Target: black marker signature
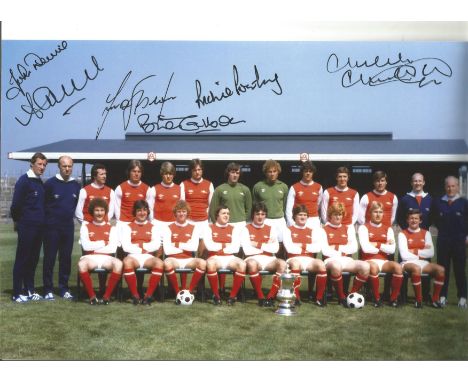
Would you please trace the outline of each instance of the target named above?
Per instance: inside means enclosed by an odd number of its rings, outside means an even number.
[[[443,80],[452,76],[452,69],[446,62],[441,59],[432,57],[413,60],[404,57],[400,52],[394,61],[389,58],[381,59],[378,55],[371,61],[363,60],[365,61],[352,60],[349,56],[344,62],[340,60],[337,54],[333,53],[328,58],[326,68],[329,73],[336,73],[344,71],[341,78],[341,86],[347,88],[359,84],[370,86],[376,86],[394,82],[398,82],[408,84],[416,84],[421,88],[431,84],[438,85],[442,84]]]
[[[239,79],[239,73],[237,67],[233,64],[233,83],[232,87],[226,86],[224,88],[221,92],[214,92],[213,90],[209,90],[207,94],[202,94],[202,85],[198,78],[195,82],[196,98],[195,102],[199,109],[204,106],[208,105],[212,103],[222,101],[234,95],[240,96],[248,91],[254,91],[272,83],[273,88],[269,89],[276,95],[281,95],[283,91],[279,79],[279,75],[275,72],[273,78],[266,79],[262,78],[256,65],[254,65],[254,69],[255,79],[249,82],[244,82]],[[219,80],[214,83],[219,86]]]
[[[28,126],[34,116],[41,120],[44,116],[44,112],[56,106],[76,93],[85,89],[89,82],[95,80],[104,68],[101,68],[96,58],[91,55],[91,60],[93,65],[90,70],[86,69],[82,70],[84,76],[77,80],[71,77],[68,84],[62,83],[58,90],[53,90],[47,86],[40,86],[30,93],[26,91],[18,84],[9,88],[6,94],[7,100],[13,100],[20,96],[28,103],[21,105],[21,110],[25,115],[23,120],[19,116],[15,117],[17,122],[24,126]]]
[[[66,110],[63,114],[63,116],[68,115],[70,115],[70,110],[79,103],[86,99],[87,98],[83,98],[79,100],[73,104],[68,108]]]

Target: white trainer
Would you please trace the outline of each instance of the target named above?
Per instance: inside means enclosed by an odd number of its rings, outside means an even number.
[[[441,296],[439,300],[439,302],[441,305],[442,306],[446,306],[448,303],[448,301],[446,297],[445,296]]]
[[[52,292],[47,293],[44,297],[44,300],[49,301],[55,301],[55,298]]]
[[[38,301],[43,300],[42,295],[41,297],[38,293],[34,292],[33,294],[29,293],[29,297],[28,297],[30,301]]]
[[[64,299],[68,300],[72,300],[74,298],[72,294],[68,291],[64,293],[62,297]]]
[[[28,296],[19,294],[21,295],[14,296],[12,297],[12,301],[16,303],[27,303],[29,300]]]
[[[467,307],[467,302],[466,298],[462,297],[459,299],[458,306],[459,307],[463,309],[467,309],[468,305]]]

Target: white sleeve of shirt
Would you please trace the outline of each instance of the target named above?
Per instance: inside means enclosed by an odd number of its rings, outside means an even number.
[[[115,226],[111,227],[109,237],[109,241],[107,245],[101,249],[98,249],[99,252],[105,254],[115,254],[117,250],[118,244],[119,244],[117,230]]]
[[[419,257],[409,251],[408,246],[407,239],[405,235],[401,232],[398,235],[398,244],[399,254],[402,260],[404,261],[415,260],[419,259]]]
[[[184,243],[180,242],[179,246],[182,250],[187,251],[196,252],[198,249],[200,238],[200,232],[197,226],[194,226],[194,227],[190,240]]]
[[[270,239],[268,243],[263,243],[261,247],[263,253],[264,252],[272,253],[276,254],[278,252],[279,248],[278,234],[276,228],[272,226],[270,230]]]
[[[180,185],[180,200],[185,200],[185,182],[181,182]]]
[[[358,224],[362,225],[366,223],[366,211],[369,203],[368,196],[366,193],[365,195],[363,195],[360,201],[358,211],[359,211],[357,220],[358,222]]]
[[[428,259],[432,258],[434,255],[434,249],[431,232],[427,231],[426,230],[425,239],[425,244],[430,246],[429,248],[425,248],[418,251],[418,256],[423,258]]]
[[[161,246],[161,237],[159,232],[155,225],[152,225],[152,231],[151,241],[148,243],[143,243],[143,248],[148,252],[156,252]]]
[[[306,246],[306,250],[311,253],[318,253],[322,251],[324,235],[324,232],[322,228],[318,227],[312,230],[312,243],[308,243]]]
[[[355,230],[353,225],[349,225],[347,229],[348,243],[344,245],[339,245],[339,250],[343,253],[350,255],[354,254],[358,249]]]
[[[114,217],[115,209],[115,194],[114,190],[111,189],[110,193],[109,208],[108,217],[109,221]]]
[[[286,221],[288,225],[289,226],[293,225],[294,221],[293,220],[293,216],[292,211],[294,206],[295,196],[296,195],[295,190],[293,186],[291,186],[288,193],[287,198],[286,207],[285,211]]]
[[[326,189],[323,193],[322,202],[321,201],[320,212],[320,213],[323,225],[324,224],[327,222],[327,212],[329,200],[329,194],[327,190]]]
[[[396,247],[394,231],[393,230],[391,227],[388,227],[387,234],[387,243],[382,244],[380,248],[381,251],[386,253],[387,254],[394,254],[395,252]],[[389,241],[391,240],[393,244],[388,244],[388,240]]]
[[[328,242],[328,238],[327,238],[325,230],[324,229],[325,237],[322,248],[322,254],[326,257],[332,258],[333,257],[338,257],[342,256],[342,255],[341,251],[337,250],[335,250],[335,246],[330,246],[330,244]]]
[[[163,246],[164,252],[166,256],[169,256],[182,253],[183,251],[179,248],[175,247],[171,240],[172,235],[169,227],[165,226],[163,229],[162,235],[163,241]]]
[[[358,233],[359,243],[361,248],[363,252],[371,254],[377,254],[379,251],[379,249],[375,247],[370,243],[369,238],[369,233],[367,228],[365,225],[361,225],[358,229]]]
[[[220,243],[214,242],[212,238],[212,230],[210,226],[207,226],[203,233],[203,241],[205,246],[207,250],[211,252],[215,252],[221,250],[222,248],[222,244]]]
[[[242,227],[240,235],[241,239],[241,245],[243,249],[245,256],[250,256],[260,254],[262,253],[262,250],[255,247],[251,244],[249,232],[247,228],[248,227]]]
[[[115,199],[114,208],[114,212],[116,220],[120,220],[121,203],[122,195],[122,190],[120,186],[121,185],[117,186],[114,193]]]
[[[143,252],[141,248],[137,245],[133,244],[131,241],[131,229],[129,225],[123,225],[120,230],[121,236],[120,240],[122,247],[123,251],[129,254],[140,254]]]
[[[82,223],[84,218],[83,209],[84,205],[87,195],[86,190],[83,188],[81,189],[80,190],[77,205],[75,211],[75,216],[80,223]]]
[[[396,215],[398,206],[398,199],[396,195],[395,194],[393,200],[392,213],[391,220],[391,224],[394,224],[395,222]]]
[[[224,249],[224,253],[227,254],[231,255],[236,254],[239,252],[240,246],[240,231],[239,226],[235,226],[232,232],[232,238],[231,243],[228,243]]]
[[[298,244],[293,242],[290,229],[288,228],[284,228],[283,231],[283,244],[285,248],[287,253],[297,255],[301,254],[302,250],[301,245]]]
[[[154,187],[150,187],[147,191],[146,199],[149,206],[149,219],[151,222],[154,218],[154,206],[156,199],[156,188]]]
[[[353,226],[356,222],[358,218],[359,212],[359,195],[356,191],[356,194],[354,198],[353,207],[353,211],[352,222]]]
[[[211,181],[209,188],[208,202],[207,211],[208,215],[209,213],[209,207],[211,203],[212,198],[214,193],[214,187],[212,182]]]
[[[89,232],[86,221],[85,223],[81,225],[80,232],[80,243],[84,251],[94,251],[104,247],[105,246],[105,242],[104,240],[94,241],[89,240]]]

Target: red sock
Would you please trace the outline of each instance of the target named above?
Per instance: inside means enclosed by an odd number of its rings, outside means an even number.
[[[440,298],[440,293],[445,280],[445,276],[441,276],[439,277],[435,277],[434,279],[433,294],[432,301],[438,301]]]
[[[158,285],[163,273],[163,269],[159,268],[153,268],[151,272],[151,275],[148,282],[148,287],[145,294],[145,297],[151,297],[156,289]]]
[[[343,278],[341,274],[338,278],[333,278],[335,277],[331,276],[331,280],[337,294],[339,300],[343,300],[346,297],[343,290]]]
[[[391,284],[391,288],[392,292],[391,293],[390,300],[393,301],[397,300],[403,281],[404,277],[401,275],[394,274],[392,275]]]
[[[115,287],[121,278],[121,276],[119,273],[113,272],[112,272],[109,278],[108,284],[104,294],[102,299],[109,300]]]
[[[326,290],[327,278],[327,273],[328,272],[324,271],[323,272],[319,272],[316,276],[316,299],[318,300],[322,300],[324,296],[325,288]]]
[[[291,271],[291,275],[292,273],[295,277],[293,285],[294,292],[296,297],[297,298],[295,299],[300,301],[300,291],[301,281],[300,272],[299,270],[297,270]]]
[[[266,298],[268,299],[272,299],[276,298],[277,293],[281,285],[281,278],[280,280],[281,273],[276,273],[272,278],[272,285],[268,294]]]
[[[227,274],[220,274],[219,277],[219,287],[222,291],[223,290],[225,289],[226,275]]]
[[[411,275],[411,280],[413,285],[415,296],[416,301],[421,303],[422,301],[422,293],[421,280],[421,276],[419,275]]]
[[[379,276],[377,275],[369,275],[369,280],[372,290],[375,301],[376,301],[380,300],[379,285]]]
[[[354,279],[352,288],[350,293],[354,293],[359,291],[365,282],[367,282],[368,277],[358,274],[357,274]]]
[[[233,284],[229,298],[234,298],[236,297],[241,286],[245,278],[245,273],[239,272],[235,272],[234,275],[233,280]]]
[[[96,298],[96,295],[93,288],[92,280],[88,272],[80,272],[79,274],[80,278],[83,283],[86,290],[90,299]]]
[[[189,289],[190,293],[193,291],[202,277],[205,273],[206,272],[198,268],[196,268],[191,280],[191,281],[188,291]]]
[[[220,298],[219,294],[218,279],[218,273],[216,272],[212,273],[207,273],[207,277],[212,291],[215,297]]]
[[[124,273],[124,277],[130,290],[132,296],[138,298],[140,298],[137,289],[137,279],[135,273],[133,269],[126,269],[122,272]]]
[[[177,276],[174,270],[175,269],[171,269],[167,271],[166,272],[166,276],[168,281],[174,290],[176,294],[180,291],[177,280]]]
[[[250,273],[249,276],[251,283],[257,295],[257,298],[260,299],[264,299],[264,295],[261,287],[262,285],[262,279],[258,272],[256,273]]]
[[[186,288],[187,278],[187,273],[181,273],[180,275],[181,289],[188,289]]]

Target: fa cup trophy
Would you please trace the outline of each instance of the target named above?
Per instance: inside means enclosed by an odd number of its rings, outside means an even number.
[[[293,284],[296,276],[290,273],[288,268],[287,271],[280,276],[281,282],[281,287],[277,295],[277,299],[279,302],[278,308],[275,312],[276,314],[281,315],[289,316],[297,314],[294,303],[296,297],[295,296]]]

